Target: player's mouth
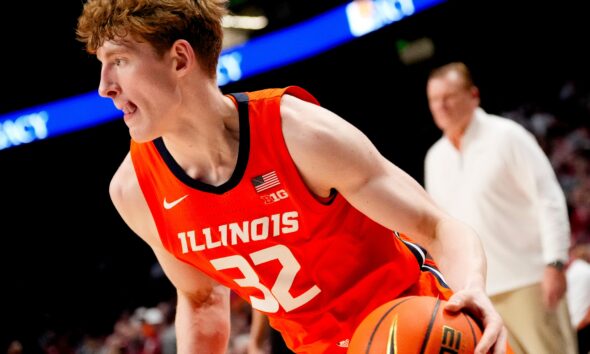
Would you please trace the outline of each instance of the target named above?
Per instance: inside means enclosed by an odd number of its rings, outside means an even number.
[[[129,102],[120,108],[121,110],[124,114],[124,120],[127,120],[131,118],[133,114],[137,111],[137,106]]]

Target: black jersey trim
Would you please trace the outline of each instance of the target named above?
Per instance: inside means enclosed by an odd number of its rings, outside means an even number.
[[[243,177],[248,161],[250,149],[250,135],[249,112],[248,106],[249,98],[245,93],[230,93],[236,100],[238,104],[239,126],[240,124],[238,160],[234,172],[228,181],[218,186],[214,186],[192,178],[188,176],[179,164],[174,159],[166,147],[161,137],[154,140],[153,143],[171,172],[181,181],[192,188],[206,192],[217,194],[222,194],[232,189],[239,184]]]
[[[430,255],[424,248],[419,245],[409,241],[402,239],[398,231],[393,231],[394,235],[411,251],[417,260],[419,264],[421,271],[427,271],[433,274],[437,279],[442,286],[446,288],[450,288],[441,272],[434,266],[426,263],[426,259],[431,259]]]
[[[425,264],[427,256],[427,251],[420,246],[416,244],[403,239],[399,233],[400,232],[394,231],[393,230],[394,235],[408,248],[415,257],[419,265],[419,267],[422,271]]]
[[[432,266],[425,264],[422,268],[423,271],[427,271],[433,274],[437,279],[442,286],[446,288],[451,289],[450,288],[441,272],[436,268]]]

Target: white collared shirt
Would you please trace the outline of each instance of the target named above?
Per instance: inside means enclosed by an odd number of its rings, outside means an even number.
[[[425,187],[437,204],[453,216],[473,227],[480,237],[488,260],[487,289],[489,296],[540,282],[546,264],[556,260],[567,260],[570,243],[570,228],[565,197],[549,161],[532,134],[512,120],[488,114],[483,109],[478,108],[461,141],[461,150],[457,150],[444,135],[429,149],[425,161]]]

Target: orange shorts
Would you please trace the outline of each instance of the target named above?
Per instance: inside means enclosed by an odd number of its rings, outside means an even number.
[[[442,275],[435,265],[433,261],[427,259],[424,266],[418,281],[413,286],[409,288],[400,295],[400,297],[413,295],[426,296],[433,296],[447,301],[454,293],[446,283]]]

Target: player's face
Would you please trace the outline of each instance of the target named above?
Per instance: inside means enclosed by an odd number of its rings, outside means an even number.
[[[150,44],[136,41],[128,37],[122,40],[106,41],[97,51],[97,57],[102,63],[99,90],[101,96],[111,98],[118,109],[122,111],[131,136],[135,140],[140,142],[149,141],[162,135],[165,128],[164,124],[170,120],[165,118],[171,115],[171,111],[178,103],[178,98],[175,94],[176,79],[169,55],[159,56]]]
[[[436,125],[446,133],[454,133],[464,131],[479,104],[479,96],[476,87],[466,87],[461,77],[456,72],[450,72],[447,75],[430,79],[427,85],[427,94],[430,110],[432,114]]]

